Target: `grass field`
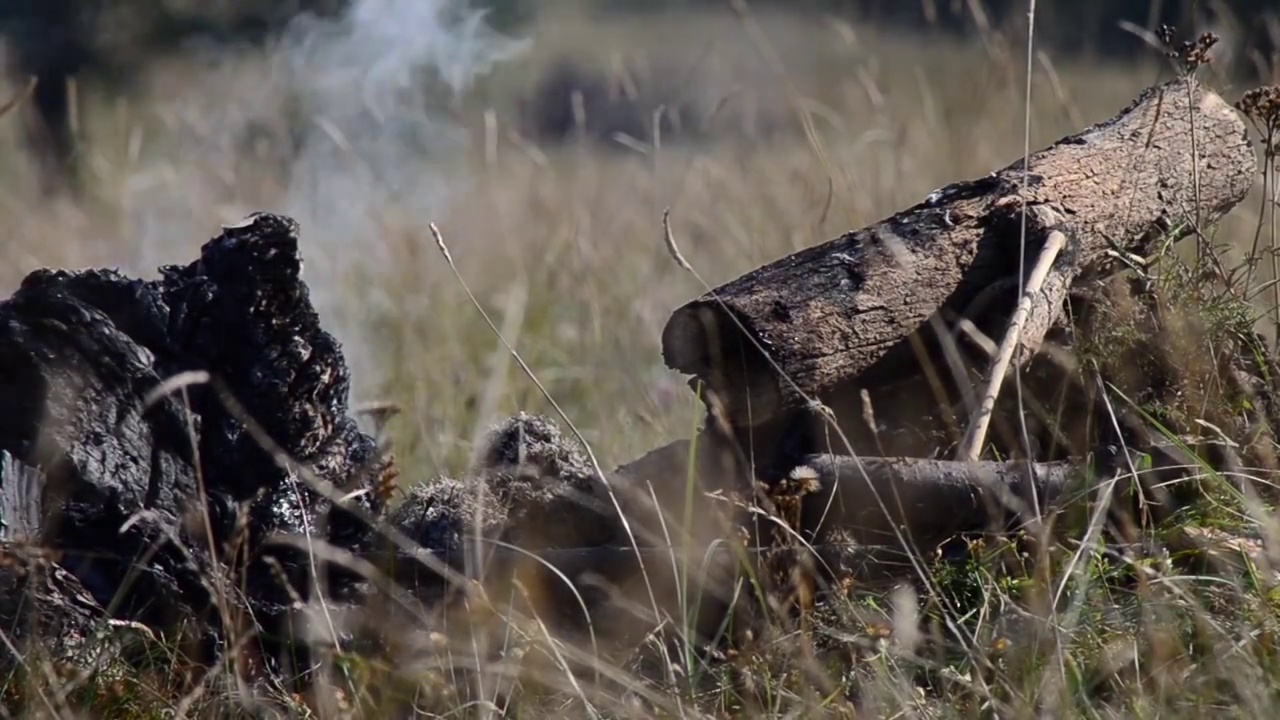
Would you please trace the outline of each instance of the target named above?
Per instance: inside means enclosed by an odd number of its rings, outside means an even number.
[[[393,172],[405,183],[398,194],[343,177],[355,157],[314,154],[308,167],[279,142],[291,121],[276,88],[277,59],[255,53],[216,64],[173,61],[149,75],[145,91],[124,101],[83,92],[80,130],[88,143],[91,192],[79,203],[41,197],[11,116],[0,127],[0,220],[5,228],[0,285],[7,292],[35,267],[112,265],[149,276],[163,262],[187,262],[220,225],[259,209],[295,214],[300,222],[314,299],[344,345],[355,374],[355,400],[394,400],[405,410],[390,427],[406,483],[463,472],[481,432],[515,410],[551,413],[545,398],[496,340],[434,243],[427,223],[439,225],[464,282],[610,468],[690,432],[702,411],[682,379],[662,365],[658,336],[671,310],[706,289],[673,261],[663,244],[661,215],[668,207],[683,254],[709,283],[724,282],[766,261],[886,217],[951,181],[979,177],[1084,126],[1114,115],[1145,87],[1172,74],[1159,57],[1140,65],[1104,65],[1067,57],[1033,56],[1028,110],[1025,38],[925,39],[813,17],[759,15],[747,22],[731,13],[592,20],[568,12],[547,14],[531,30],[529,52],[478,79],[458,102],[431,101],[440,141],[427,158],[399,155]],[[841,629],[853,639],[822,655],[836,690],[855,687],[867,717],[1259,717],[1280,710],[1280,658],[1275,647],[1280,598],[1269,570],[1252,565],[1241,577],[1182,574],[1155,564],[1138,584],[1118,582],[1126,563],[1080,544],[1063,546],[1046,568],[998,574],[982,562],[934,579],[942,595],[921,605],[931,621],[960,628],[966,641],[925,657],[910,644],[917,634],[901,597],[859,598],[857,616],[881,619]],[[721,108],[719,132],[707,138],[540,147],[514,138],[518,95],[544,67],[566,54],[584,65],[625,57],[640,88],[662,93],[675,86],[705,108]],[[834,699],[814,689],[795,653],[778,650],[732,672],[680,679],[668,693],[667,712],[812,717],[835,712]],[[104,680],[86,713],[106,717],[163,717],[176,700],[151,676]],[[1085,560],[1052,631],[1033,642],[999,625],[1018,614],[1008,609],[1065,580],[1071,556]],[[1246,256],[1264,208],[1261,186],[1216,232],[1228,267]],[[340,716],[382,717],[376,706],[360,707],[385,670],[363,668],[335,711]],[[1252,536],[1276,530],[1263,517],[1245,517],[1236,497],[1220,496],[1233,533]],[[541,698],[527,713],[588,714],[566,677],[562,694]],[[1246,89],[1206,75],[1230,102]],[[1264,294],[1257,302],[1258,330],[1271,334]],[[599,701],[600,716],[622,716],[627,706]],[[205,698],[192,710],[213,715],[221,706]],[[481,703],[456,714],[493,712]]]

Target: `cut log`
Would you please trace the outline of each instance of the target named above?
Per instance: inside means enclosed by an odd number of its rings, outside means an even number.
[[[716,289],[676,310],[663,330],[663,355],[668,366],[703,380],[724,398],[732,424],[740,429],[760,425],[789,408],[804,407],[806,397],[825,402],[842,384],[867,372],[928,327],[932,317],[960,317],[984,289],[1018,276],[1023,207],[1026,211],[1025,267],[1029,269],[1050,231],[1059,229],[1072,240],[1054,267],[1045,288],[1060,296],[1077,272],[1099,272],[1110,248],[1145,255],[1157,239],[1185,236],[1219,219],[1251,190],[1257,161],[1242,119],[1222,98],[1193,82],[1179,80],[1149,89],[1116,117],[1064,139],[1030,156],[1025,175],[1022,160],[977,180],[956,183],[936,191],[923,202],[871,226],[779,259]],[[1061,302],[1036,302],[1026,332],[1033,339],[1051,320]],[[897,380],[908,370],[895,360],[878,382]]]

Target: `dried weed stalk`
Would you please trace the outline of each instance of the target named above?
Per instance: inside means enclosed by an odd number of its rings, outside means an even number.
[[[1262,200],[1263,206],[1259,216],[1248,261],[1248,271],[1245,290],[1247,296],[1254,269],[1259,259],[1259,247],[1264,226],[1269,226],[1270,254],[1272,274],[1272,311],[1276,334],[1275,342],[1280,344],[1280,233],[1277,228],[1276,207],[1276,161],[1280,146],[1280,86],[1273,85],[1253,89],[1243,95],[1235,106],[1253,125],[1258,134],[1264,151]]]

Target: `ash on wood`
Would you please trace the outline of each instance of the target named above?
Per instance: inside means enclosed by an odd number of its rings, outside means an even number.
[[[1056,264],[1045,291],[1059,301],[1078,272],[1101,272],[1109,249],[1145,255],[1157,239],[1186,236],[1217,220],[1243,199],[1252,186],[1256,161],[1242,118],[1219,96],[1191,81],[1179,80],[1149,89],[1116,116],[1031,155],[1025,169],[1021,160],[984,178],[950,185],[931,194],[925,201],[876,224],[767,264],[676,310],[663,331],[663,355],[668,366],[704,380],[725,399],[730,420],[738,428],[757,426],[805,403],[805,396],[825,402],[855,379],[874,376],[880,386],[912,375],[910,339],[928,336],[931,320],[962,317],[986,289],[1018,278],[1023,211],[1026,207],[1026,268],[1030,268],[1050,231],[1059,230],[1072,240]],[[1030,323],[1047,327],[1061,303],[1045,302]],[[991,326],[990,318],[974,318],[975,325]]]
[[[243,590],[250,609],[268,637],[278,631],[295,594],[309,597],[308,563],[304,553],[265,545],[273,533],[319,535],[338,547],[360,552],[370,547],[374,531],[350,512],[333,507],[297,477],[301,465],[345,491],[368,490],[352,501],[375,513],[382,505],[372,486],[385,465],[372,440],[347,415],[349,375],[338,342],[322,329],[300,276],[297,224],[285,217],[258,213],[205,244],[195,263],[161,268],[161,279],[143,282],[106,269],[77,272],[43,270],[32,273],[0,308],[0,446],[10,459],[0,488],[2,520],[12,531],[60,554],[59,565],[71,573],[101,607],[112,607],[114,615],[162,629],[205,617],[210,640],[227,632],[211,607],[218,595],[218,577]],[[288,458],[272,457],[220,396],[218,388],[235,398]],[[145,402],[164,380],[187,371],[206,371],[219,388],[199,383]],[[353,598],[357,583],[348,574],[324,568],[334,598]]]

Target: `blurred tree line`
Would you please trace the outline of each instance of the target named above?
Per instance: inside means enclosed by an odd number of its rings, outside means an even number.
[[[1254,49],[1262,61],[1274,66],[1274,55],[1280,47],[1280,0],[1036,0],[1036,41],[1061,53],[1086,56],[1129,57],[1150,51],[1150,46],[1132,31],[1134,27],[1153,31],[1163,24],[1175,26],[1185,38],[1202,29],[1212,29],[1242,57]],[[994,31],[1025,32],[1029,0],[749,0],[750,7],[821,13],[857,21],[878,22],[908,30],[965,33]],[[583,0],[579,5],[588,11],[608,14],[673,12],[696,9],[727,8],[730,0]],[[547,0],[484,0],[495,24],[511,30],[530,20]]]
[[[0,33],[20,43],[48,44],[54,53],[68,36],[83,33],[97,36],[96,44],[110,45],[112,54],[128,56],[196,36],[222,41],[259,41],[273,34],[298,15],[307,12],[331,16],[340,13],[355,0],[0,0]],[[1225,44],[1262,48],[1265,56],[1280,45],[1280,0],[1037,0],[1036,40],[1060,52],[1087,55],[1129,56],[1145,51],[1143,41],[1121,25],[1127,23],[1154,31],[1161,23],[1175,25],[1185,36],[1208,24],[1222,36]],[[747,0],[752,7],[829,14],[850,20],[886,23],[909,31],[963,33],[989,31],[1024,31],[1029,0]],[[651,13],[728,8],[731,0],[471,0],[457,4],[489,10],[489,23],[502,30],[517,32],[545,8],[574,6],[590,14]]]
[[[74,165],[75,147],[71,130],[68,82],[73,78],[122,92],[136,80],[140,69],[197,43],[217,46],[272,43],[302,14],[337,17],[362,0],[0,0],[0,65],[16,85],[36,77],[29,144],[45,155],[53,178]],[[1176,26],[1181,40],[1210,28],[1222,38],[1213,55],[1219,67],[1243,80],[1280,81],[1280,0],[1037,0],[1036,43],[1059,57],[1131,57],[1156,53],[1141,36],[1166,24]],[[857,23],[875,23],[909,32],[980,35],[985,40],[1003,36],[1013,48],[1025,37],[1029,0],[746,0],[755,9],[822,14]],[[481,8],[488,10],[489,25],[518,36],[545,11],[614,15],[728,9],[732,0],[455,0],[445,7],[459,15]],[[634,133],[647,126],[636,108],[616,107],[605,79],[575,67],[561,67],[535,89],[534,125],[542,128],[541,137],[566,136],[571,125],[568,102],[575,92],[597,101],[592,116],[622,118],[609,129]],[[394,7],[375,4],[365,8],[392,12]]]

